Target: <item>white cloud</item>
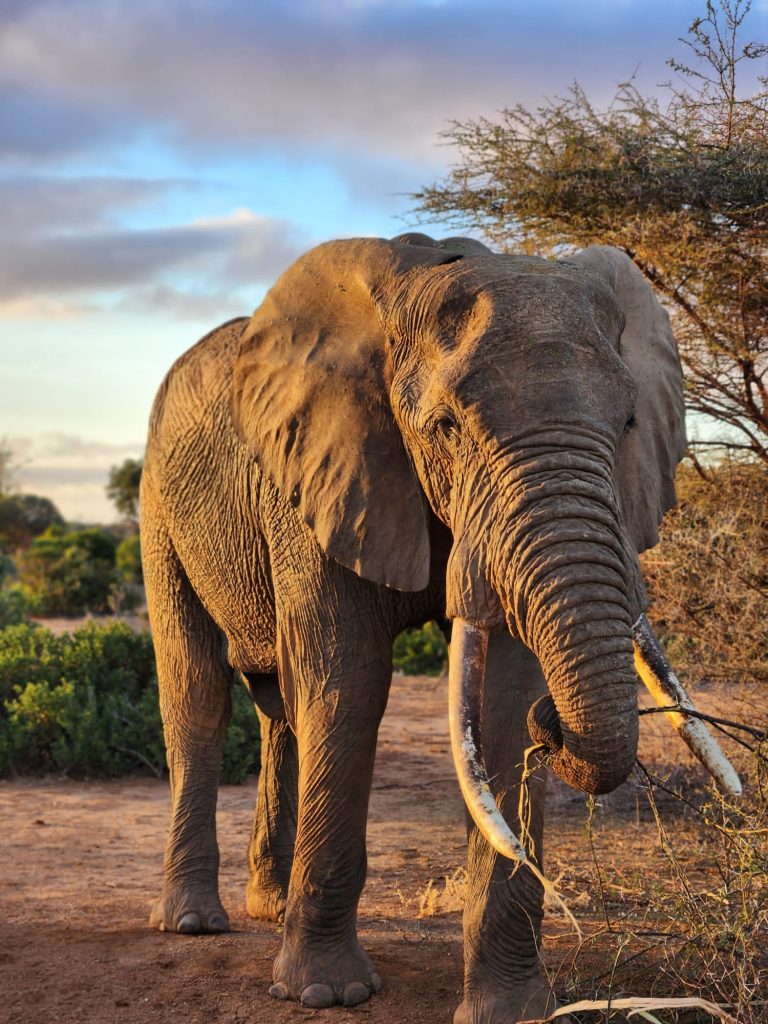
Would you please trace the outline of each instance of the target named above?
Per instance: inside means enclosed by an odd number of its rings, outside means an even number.
[[[154,179],[119,176],[45,174],[7,174],[0,180],[4,200],[0,207],[0,234],[4,239],[20,235],[35,237],[60,232],[91,230],[112,226],[137,209],[164,199],[175,190],[193,191],[193,182],[177,179]]]
[[[128,458],[140,458],[144,448],[143,441],[127,441],[123,443],[107,443],[62,432],[52,432],[37,436],[10,436],[5,442],[12,452],[18,469],[16,482],[24,491],[41,494],[52,499],[67,520],[91,522],[113,522],[117,517],[114,507],[106,497],[105,491],[110,467],[119,464]]]
[[[189,294],[191,308],[217,301],[225,295],[233,295],[240,284],[270,283],[311,244],[304,232],[285,220],[261,216],[245,208],[237,208],[228,215],[151,228],[133,228],[98,224],[108,218],[100,205],[106,192],[114,203],[114,194],[98,179],[92,201],[94,225],[82,226],[80,209],[85,204],[81,195],[67,221],[64,204],[54,204],[60,213],[47,231],[42,222],[34,232],[9,232],[4,239],[4,259],[0,267],[0,311],[11,316],[60,319],[86,309],[85,303],[69,302],[62,296],[120,290],[119,308],[130,308],[135,294],[135,308],[145,308],[147,295],[155,288],[160,299]],[[199,277],[206,282],[200,295],[178,287],[173,276]],[[136,195],[122,182],[119,194],[127,192],[132,203]]]
[[[17,320],[77,321],[95,311],[94,304],[79,302],[72,302],[44,296],[21,296],[16,295],[6,298],[0,298],[0,318],[10,321]]]
[[[682,2],[673,19],[662,3],[584,4],[553,0],[532,5],[526,0],[461,0],[440,4],[347,0],[342,4],[314,1],[289,5],[263,0],[257,6],[235,1],[135,0],[130,5],[91,0],[64,3],[50,0],[10,17],[0,43],[0,73],[19,100],[86,110],[95,138],[119,124],[124,136],[141,124],[194,152],[218,143],[257,152],[275,145],[301,153],[310,147],[340,156],[346,152],[418,160],[437,166],[446,155],[435,151],[436,135],[449,119],[491,115],[506,103],[538,101],[545,92],[564,90],[574,77],[608,95],[640,62],[649,63],[652,84],[665,74],[663,58],[647,62],[657,51],[658,25],[663,19],[670,49],[688,24],[696,0]],[[53,122],[51,146],[62,146]]]

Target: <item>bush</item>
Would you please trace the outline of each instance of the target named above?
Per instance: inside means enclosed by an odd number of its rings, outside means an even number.
[[[21,624],[27,621],[29,608],[27,599],[24,590],[17,585],[0,590],[0,631],[8,626]]]
[[[131,584],[143,582],[139,534],[132,534],[121,542],[117,548],[115,559],[116,567],[120,575],[125,582]]]
[[[91,528],[66,533],[61,526],[54,525],[33,541],[29,547],[19,558],[20,579],[26,588],[35,614],[43,616],[66,615],[78,615],[87,612],[108,612],[111,590],[117,578],[115,563],[117,541],[113,535],[99,528]]]
[[[0,546],[0,586],[9,582],[17,577],[17,570],[16,565],[12,557],[2,551]]]
[[[667,515],[662,526],[660,545],[642,555],[643,570],[648,585],[651,618],[666,642],[674,666],[697,682],[700,678],[768,682],[768,578],[765,556],[765,511],[768,506],[768,476],[763,465],[746,462],[727,462],[707,469],[707,480],[684,463],[677,472],[678,507]]]
[[[437,676],[444,671],[448,654],[446,641],[439,627],[434,621],[426,623],[422,628],[406,630],[399,634],[393,645],[393,668],[409,675],[423,674]]]
[[[149,633],[134,634],[125,623],[102,626],[91,623],[74,633],[57,636],[42,627],[22,624],[0,630],[0,774],[51,772],[82,776],[115,777],[148,768],[158,776],[164,771],[165,759],[153,649]],[[233,694],[233,718],[225,740],[222,774],[223,782],[240,782],[250,773],[258,770],[259,749],[258,722],[246,688],[236,684]]]
[[[256,715],[253,700],[246,686],[238,679],[233,686],[232,695],[232,717],[225,738],[222,761],[221,781],[228,784],[240,784],[250,775],[258,773],[260,768],[260,736],[258,719]]]

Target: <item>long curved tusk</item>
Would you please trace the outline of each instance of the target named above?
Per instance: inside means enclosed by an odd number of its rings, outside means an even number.
[[[495,850],[507,858],[525,863],[528,859],[526,851],[501,814],[492,793],[477,737],[482,699],[482,688],[485,672],[488,638],[488,631],[458,618],[453,621],[449,662],[449,725],[453,758],[461,791],[470,814],[481,833]]]
[[[479,726],[488,642],[488,630],[456,617],[453,622],[449,658],[449,726],[453,759],[461,791],[467,808],[478,829],[493,849],[503,856],[526,866],[542,884],[546,895],[559,905],[579,936],[581,931],[573,915],[554,887],[531,858],[500,812],[491,790],[479,743]]]
[[[634,661],[637,673],[660,707],[672,704],[692,711],[696,710],[684,687],[672,669],[647,618],[643,613],[633,626]],[[664,713],[675,729],[694,754],[712,776],[721,790],[735,797],[742,795],[742,787],[739,776],[702,720],[687,715],[683,712],[671,711]]]

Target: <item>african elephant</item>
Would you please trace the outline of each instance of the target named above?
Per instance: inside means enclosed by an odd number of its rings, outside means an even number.
[[[404,628],[431,619],[452,620],[451,711],[458,773],[470,812],[465,937],[465,994],[455,1024],[506,1024],[553,1009],[554,997],[538,968],[542,888],[534,870],[511,870],[517,842],[517,794],[523,750],[534,740],[546,744],[550,770],[581,790],[602,794],[624,781],[635,761],[638,722],[632,627],[647,605],[636,553],[655,543],[662,513],[674,503],[674,472],[685,446],[680,364],[667,316],[631,260],[616,249],[594,246],[563,262],[492,253],[478,242],[410,234],[393,240],[355,239],[322,244],[302,257],[279,279],[253,317],[233,320],[211,332],[177,361],[162,385],[152,412],[141,494],[144,571],[156,651],[173,805],[162,895],[150,916],[153,926],[177,932],[224,932],[229,924],[217,891],[216,792],[234,669],[248,680],[263,730],[262,770],[249,863],[248,907],[253,916],[284,917],[284,937],[270,994],[316,1006],[359,1004],[382,982],[356,938],[356,911],[366,872],[365,829],[378,726],[387,700],[393,638]],[[536,773],[527,859],[541,869],[543,779]]]

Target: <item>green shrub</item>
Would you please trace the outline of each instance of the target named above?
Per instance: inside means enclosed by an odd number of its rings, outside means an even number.
[[[24,590],[17,585],[0,590],[0,631],[8,626],[21,624],[27,621],[29,608],[27,599]]]
[[[91,528],[67,533],[60,525],[53,525],[33,541],[19,558],[20,579],[26,588],[35,614],[43,616],[64,615],[77,615],[87,612],[108,612],[111,589],[117,578],[115,563],[117,540],[112,534],[99,528]]]
[[[57,636],[42,627],[21,623],[0,631],[0,774],[54,772],[80,776],[115,777],[148,768],[159,776],[164,771],[165,757],[153,650],[150,633],[134,634],[125,623],[116,622],[105,626],[90,623],[73,633]],[[258,768],[260,750],[257,720],[249,693],[238,683],[233,688],[233,717],[225,741],[221,780],[238,783]]]
[[[255,712],[253,700],[246,686],[238,679],[233,686],[232,695],[232,717],[225,738],[222,761],[221,781],[228,784],[238,784],[243,782],[248,775],[258,773],[260,765],[260,736],[258,719]]]
[[[442,632],[434,621],[426,623],[422,628],[406,630],[399,634],[394,643],[393,650],[393,668],[410,675],[423,674],[436,676],[441,674],[444,670],[447,659],[447,645]]]
[[[0,585],[6,584],[17,578],[17,568],[15,562],[11,556],[3,552],[0,547]]]
[[[124,539],[117,548],[115,558],[116,567],[123,580],[129,584],[139,583],[143,582],[139,534],[133,534]]]

